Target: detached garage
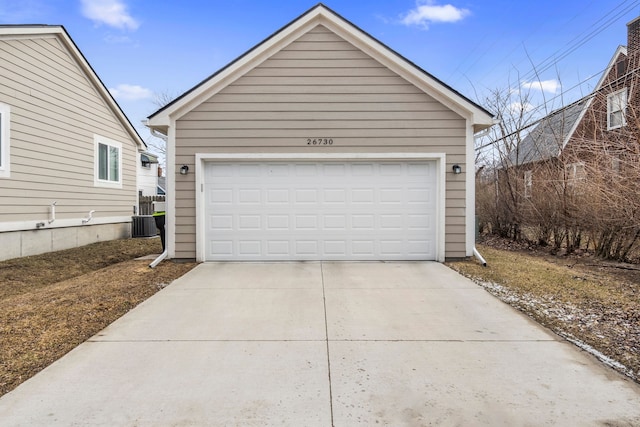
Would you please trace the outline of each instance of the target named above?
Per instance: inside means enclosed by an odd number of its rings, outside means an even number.
[[[323,6],[317,6],[223,69],[148,118],[148,127],[167,136],[167,244],[169,257],[214,261],[352,260],[439,260],[471,256],[474,244],[474,171],[473,134],[492,125],[492,115]]]

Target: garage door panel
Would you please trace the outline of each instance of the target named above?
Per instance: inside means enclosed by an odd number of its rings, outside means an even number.
[[[318,252],[319,242],[315,240],[297,240],[295,243],[296,250],[295,254],[299,256],[317,256]]]
[[[213,230],[217,232],[224,231],[233,231],[233,215],[209,215],[209,230]]]
[[[374,230],[375,222],[375,216],[370,214],[365,214],[363,215],[351,215],[351,222],[353,230],[370,231]]]
[[[346,189],[325,189],[323,193],[324,198],[323,199],[323,203],[338,203],[342,204],[347,200],[346,193]]]
[[[253,189],[239,189],[237,193],[238,195],[238,202],[241,204],[245,204],[262,205],[262,192],[260,189],[256,189],[252,188]]]
[[[409,229],[414,230],[430,230],[433,222],[432,216],[428,215],[412,215],[407,216],[408,223],[407,225]]]
[[[335,215],[323,215],[323,229],[331,231],[336,230],[346,230],[347,226],[346,215]]]
[[[351,168],[352,174],[354,176],[373,176],[373,171],[374,169],[373,164],[369,163],[356,163],[358,164],[353,164]]]
[[[205,259],[210,260],[314,260],[320,259],[345,260],[384,260],[435,259],[436,176],[434,162],[318,162],[219,163],[213,162],[205,166]]]
[[[351,192],[351,199],[352,203],[365,204],[372,205],[375,200],[375,194],[373,189],[365,188],[361,188],[359,189],[353,189]]]
[[[318,203],[318,190],[314,189],[296,189],[295,192],[295,203]]]
[[[267,229],[277,231],[288,230],[290,226],[289,215],[267,215]]]

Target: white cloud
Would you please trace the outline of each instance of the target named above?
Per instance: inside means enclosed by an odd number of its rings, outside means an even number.
[[[107,43],[116,44],[130,44],[134,43],[134,39],[133,41],[130,37],[123,35],[119,35],[117,36],[112,34],[109,34],[105,35],[104,39]]]
[[[120,0],[81,0],[82,6],[82,12],[85,17],[92,20],[98,24],[103,24],[124,30],[135,30],[140,26],[139,22],[130,15],[127,9],[127,5]]]
[[[437,5],[432,1],[429,0],[425,1],[420,1],[416,4],[416,8],[408,12],[401,22],[406,26],[417,25],[428,29],[428,25],[432,23],[451,23],[459,21],[470,14],[470,10],[458,8],[450,4],[442,5]]]
[[[153,92],[149,89],[136,85],[120,84],[114,88],[109,88],[110,93],[117,99],[125,100],[130,101],[134,101],[153,98]]]
[[[531,103],[527,102],[521,103],[523,102],[514,102],[509,105],[509,109],[512,114],[518,114],[522,112],[526,113],[532,111],[536,108]]]
[[[560,90],[561,86],[560,82],[556,80],[546,80],[544,81],[540,81],[522,82],[520,86],[526,89],[531,89],[546,92],[553,94],[557,93]]]

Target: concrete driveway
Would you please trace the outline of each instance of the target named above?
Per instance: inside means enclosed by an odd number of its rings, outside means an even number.
[[[0,426],[28,425],[57,426],[375,426],[640,426],[640,386],[625,379],[504,304],[468,280],[438,263],[361,263],[304,262],[298,263],[217,263],[198,266],[35,377],[0,399]]]

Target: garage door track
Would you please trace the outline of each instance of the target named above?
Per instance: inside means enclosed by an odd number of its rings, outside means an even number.
[[[0,400],[0,425],[209,426],[367,426],[376,425],[401,426],[640,426],[640,387],[557,337],[441,264],[428,262],[384,263],[299,262],[295,263],[203,263]]]

